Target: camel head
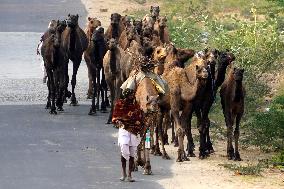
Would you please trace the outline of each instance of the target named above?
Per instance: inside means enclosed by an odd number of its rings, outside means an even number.
[[[208,78],[208,72],[205,65],[196,65],[196,76],[198,79],[202,79],[203,80]]]
[[[52,20],[49,22],[48,29],[54,29],[54,31],[57,25],[57,21],[56,20]]]
[[[147,15],[143,17],[145,18],[142,19],[142,28],[144,28],[148,27],[153,28],[153,26],[155,22],[155,21],[151,16]]]
[[[64,31],[67,26],[67,24],[65,20],[62,21],[58,20],[56,26],[55,30],[61,33]]]
[[[137,33],[140,35],[142,34],[142,20],[133,20],[133,25]]]
[[[189,59],[190,58],[192,58],[194,56],[195,52],[193,49],[185,49],[177,48],[177,58],[180,63],[184,65]]]
[[[76,28],[74,27],[78,26],[78,21],[79,17],[78,13],[77,15],[72,15],[68,14],[68,16],[66,20],[67,24],[67,26],[71,28]]]
[[[129,41],[135,40],[137,35],[135,28],[132,26],[131,27],[127,27],[126,30],[126,34],[128,42]]]
[[[233,77],[235,81],[242,81],[243,79],[244,69],[238,68],[233,68]]]
[[[159,95],[155,96],[148,96],[147,94],[146,101],[146,112],[144,113],[154,113],[158,112],[159,108],[159,103],[160,97]]]
[[[111,25],[114,25],[112,26],[117,25],[115,26],[119,25],[121,19],[121,15],[117,13],[113,13],[112,15],[111,13],[111,19],[110,17],[111,21]]]
[[[120,20],[121,22],[126,28],[132,26],[131,22],[131,18],[129,16],[125,15],[126,16],[122,16]]]
[[[231,64],[235,59],[235,57],[233,53],[229,52],[229,50],[224,51],[220,52],[219,58],[219,62],[220,66],[224,66],[225,67]]]
[[[88,17],[88,21],[87,26],[88,29],[93,30],[100,26],[101,26],[101,21],[100,21],[96,18],[94,18]]]
[[[168,52],[169,52],[167,48],[162,46],[157,46],[159,47],[156,47],[153,53],[153,60],[159,62],[164,62],[166,57],[168,56]]]
[[[158,18],[157,21],[158,24],[160,28],[165,28],[167,25],[167,18],[164,16],[162,16]]]
[[[205,54],[205,58],[207,62],[208,65],[216,65],[217,60],[220,54],[220,52],[216,49],[209,49],[211,50],[206,49],[204,50]]]
[[[154,18],[158,18],[159,16],[160,10],[159,6],[151,6],[150,11],[152,17]]]
[[[104,28],[100,26],[98,28],[97,27],[93,33],[92,38],[92,39],[95,43],[96,42],[104,40]]]
[[[108,46],[110,50],[114,50],[117,46],[118,45],[117,41],[113,38],[111,38],[108,42]]]

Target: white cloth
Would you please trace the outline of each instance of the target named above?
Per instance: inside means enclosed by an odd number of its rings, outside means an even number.
[[[135,156],[137,149],[138,144],[139,146],[140,140],[139,136],[137,136],[133,134],[122,128],[119,128],[118,139],[118,145],[119,145],[121,149],[121,153],[123,157],[127,160],[129,160],[129,157],[135,157]]]

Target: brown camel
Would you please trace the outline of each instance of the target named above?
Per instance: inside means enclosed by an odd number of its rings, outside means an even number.
[[[111,39],[112,38],[116,39],[118,41],[121,34],[125,27],[124,23],[123,25],[122,17],[121,15],[117,13],[113,13],[112,15],[111,13],[111,23],[106,32],[105,31],[105,36],[107,40],[107,41]]]
[[[142,20],[142,24],[143,28],[148,27],[153,28],[154,24],[158,18],[159,16],[160,10],[159,6],[151,6],[150,11],[150,15],[148,15],[148,14],[144,16]]]
[[[159,54],[166,54],[166,57],[164,61],[164,68],[155,70],[158,72],[163,73],[163,77],[168,83],[170,91],[170,107],[174,121],[177,132],[179,144],[178,155],[177,161],[189,160],[185,155],[183,143],[185,132],[188,136],[189,133],[188,124],[187,125],[189,115],[192,110],[193,102],[195,100],[196,96],[206,83],[206,80],[208,76],[208,73],[206,69],[207,65],[203,57],[195,57],[190,65],[185,68],[180,68],[176,62],[178,61],[178,51],[173,45],[169,45],[166,50],[158,48],[155,49],[154,55],[159,52]]]
[[[43,58],[46,71],[47,72],[48,80],[47,84],[49,93],[48,98],[47,107],[51,106],[50,107],[51,109],[50,113],[53,114],[57,114],[55,106],[55,102],[56,94],[57,92],[57,99],[56,104],[58,108],[59,112],[63,110],[62,106],[63,106],[62,96],[60,96],[62,90],[63,92],[65,82],[64,79],[63,68],[64,59],[65,57],[61,47],[61,35],[64,30],[66,27],[66,22],[64,21],[57,21],[56,27],[54,28],[53,32],[49,32],[49,36],[45,34],[46,38],[43,42],[43,44],[41,50],[41,54]],[[51,98],[51,103],[50,101]]]
[[[241,118],[244,112],[244,106],[245,90],[242,82],[243,78],[244,69],[236,68],[231,68],[227,78],[221,86],[220,94],[222,107],[225,120],[227,128],[227,138],[228,136],[227,145],[227,156],[229,160],[233,159],[239,161],[241,161],[239,150],[238,142],[240,133],[239,129]],[[232,144],[233,138],[233,128],[234,122],[236,122],[236,126],[234,131],[235,149],[234,149]]]
[[[167,18],[163,16],[159,16],[161,17],[158,17],[154,25],[154,33],[155,31],[158,35],[162,43],[166,43],[166,44],[170,43],[170,38],[169,33],[166,22],[167,22]]]
[[[69,58],[73,63],[73,73],[71,82],[72,88],[71,105],[77,105],[78,102],[77,102],[75,94],[76,78],[77,72],[81,62],[83,53],[87,48],[88,46],[88,39],[86,35],[83,30],[79,27],[78,22],[79,17],[77,13],[77,15],[70,15],[69,13],[67,20],[67,25],[68,27],[64,30],[62,34],[62,38],[64,49],[66,49],[66,55],[68,58],[66,62],[65,73],[66,77],[69,78],[68,75],[68,66]],[[65,93],[67,91],[67,87],[66,89]]]
[[[123,50],[125,50],[130,47],[131,41],[134,40],[138,43],[140,44],[140,38],[137,33],[134,27],[135,26],[129,26],[125,28],[125,29],[120,36],[119,40],[119,44]]]
[[[121,58],[121,52],[123,51],[118,45],[117,41],[113,38],[109,40],[108,45],[108,49],[109,49],[106,53],[103,59],[103,64],[106,82],[110,90],[111,100],[111,109],[107,123],[110,124],[112,119],[113,105],[116,99],[119,98],[121,92],[120,87],[122,83],[121,78],[121,74],[120,76],[121,70],[120,64]]]
[[[87,36],[89,43],[88,42],[88,47],[84,53],[84,58],[86,62],[88,69],[89,86],[87,96],[88,99],[91,99],[93,95],[93,90],[92,69],[91,71],[92,67],[91,66],[94,61],[93,57],[94,45],[92,42],[92,39],[93,33],[97,27],[101,26],[101,22],[96,18],[94,18],[88,17],[88,21],[87,26],[85,30],[85,32]]]

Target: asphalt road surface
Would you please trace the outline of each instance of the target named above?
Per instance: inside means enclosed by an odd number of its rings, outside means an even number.
[[[123,182],[119,181],[120,173],[120,155],[116,136],[117,130],[110,125],[106,125],[107,114],[100,113],[96,116],[87,116],[89,105],[82,105],[74,107],[69,106],[65,106],[65,112],[55,116],[50,114],[44,109],[44,105],[0,105],[0,162],[1,166],[0,171],[0,189],[70,189],[115,188],[162,188],[157,181],[164,178],[171,176],[170,170],[170,166],[173,160],[162,160],[161,157],[152,157],[152,169],[154,174],[150,176],[143,175],[141,168],[133,174],[137,182],[133,183]]]

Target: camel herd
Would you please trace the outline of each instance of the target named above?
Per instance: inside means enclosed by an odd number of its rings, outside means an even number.
[[[130,78],[135,82],[136,99],[145,114],[145,125],[152,130],[151,140],[152,152],[156,155],[161,155],[165,159],[169,159],[164,146],[168,141],[167,129],[172,127],[172,140],[178,148],[177,162],[187,161],[189,157],[194,157],[194,146],[191,130],[191,119],[194,113],[197,118],[197,125],[200,136],[199,158],[203,159],[214,152],[209,131],[210,126],[209,111],[215,100],[217,90],[221,88],[220,93],[222,106],[226,124],[228,129],[227,134],[228,138],[227,153],[228,159],[241,160],[238,148],[239,128],[240,120],[244,111],[244,99],[245,93],[242,83],[244,69],[235,68],[233,64],[235,57],[229,50],[221,51],[214,49],[206,49],[197,53],[191,49],[181,49],[171,43],[166,17],[160,15],[160,6],[151,6],[150,14],[145,15],[142,20],[132,20],[127,16],[122,16],[117,13],[111,14],[110,24],[106,31],[101,26],[101,22],[96,18],[88,18],[88,23],[85,32],[78,25],[78,15],[68,15],[67,21],[57,21],[56,26],[46,31],[44,35],[43,45],[41,49],[48,77],[48,87],[49,91],[47,107],[51,109],[50,114],[56,114],[56,105],[58,111],[63,111],[63,103],[66,102],[66,98],[71,97],[71,104],[76,106],[77,102],[75,94],[76,76],[83,55],[88,68],[89,84],[88,97],[93,99],[89,114],[94,115],[99,110],[105,113],[110,103],[111,108],[107,122],[111,124],[113,105],[122,92],[121,85]],[[141,151],[144,145],[141,143],[138,154],[137,165],[143,165],[145,174],[151,174],[151,166],[148,152],[144,150],[144,158],[141,157]],[[71,81],[72,91],[68,91],[69,78],[68,73],[68,63],[70,59],[73,63],[73,73]],[[234,132],[235,150],[232,145],[233,137],[233,127],[235,121],[236,127]],[[165,84],[162,91],[157,89],[162,86],[156,81],[161,81]],[[186,147],[184,145],[184,136],[188,139]],[[160,153],[159,140],[163,151]],[[110,102],[107,97],[109,90],[110,94]],[[136,78],[143,73],[142,79]],[[191,61],[187,62],[191,57]]]

